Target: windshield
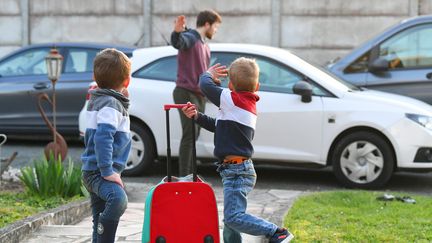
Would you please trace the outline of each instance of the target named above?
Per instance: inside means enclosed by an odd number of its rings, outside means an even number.
[[[309,63],[311,65],[312,65],[320,70],[330,76],[336,81],[337,81],[341,84],[347,87],[348,89],[357,91],[362,90],[361,88],[355,85],[344,80],[330,72],[330,71],[321,65],[318,64],[313,61],[309,60],[306,58],[300,55],[297,54],[299,53],[294,53],[294,55],[295,55]]]

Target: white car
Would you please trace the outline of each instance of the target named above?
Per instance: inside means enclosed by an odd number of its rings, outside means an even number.
[[[228,66],[236,57],[243,56],[255,58],[260,68],[260,99],[257,104],[258,116],[256,131],[253,143],[255,151],[253,158],[256,163],[273,163],[292,166],[308,166],[313,165],[319,167],[332,166],[336,176],[346,187],[373,188],[383,186],[396,170],[414,170],[425,171],[432,170],[432,107],[422,102],[407,97],[370,90],[363,90],[342,81],[320,68],[314,66],[286,50],[266,46],[243,44],[210,44],[212,53],[211,63],[220,63]],[[176,50],[169,46],[134,50],[132,61],[132,78],[129,89],[131,103],[130,111],[133,146],[125,172],[126,175],[138,175],[144,172],[149,172],[156,158],[166,156],[167,145],[163,105],[173,103],[172,92],[174,88],[177,70]],[[213,134],[202,129],[197,144],[197,157],[203,159],[213,159]],[[172,156],[177,156],[182,131],[178,111],[170,111]],[[206,114],[215,115],[218,108],[209,102],[206,107]],[[80,122],[80,130],[82,134],[85,130],[85,120],[81,111]]]

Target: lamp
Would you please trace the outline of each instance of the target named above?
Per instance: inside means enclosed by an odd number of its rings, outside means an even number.
[[[45,58],[47,69],[48,79],[50,79],[52,83],[53,91],[52,97],[53,115],[54,137],[54,144],[56,144],[56,98],[55,85],[61,74],[63,59],[62,55],[60,55],[58,51],[55,47],[50,50],[50,52]]]
[[[60,77],[62,68],[63,58],[55,47],[50,50],[49,54],[45,58],[48,78],[52,83],[52,87],[53,91],[52,96],[52,102],[50,101],[48,96],[44,93],[39,95],[39,109],[43,118],[47,124],[51,129],[53,133],[53,141],[48,144],[45,149],[45,155],[48,160],[50,155],[52,152],[57,161],[59,153],[62,157],[62,162],[65,158],[67,153],[67,145],[63,137],[57,132],[56,127],[56,91],[55,86]],[[40,103],[42,98],[48,101],[52,104],[53,118],[53,123],[51,127],[49,122],[42,108],[41,103]]]
[[[47,68],[48,78],[49,79],[55,84],[56,82],[59,78],[61,74],[61,70],[63,61],[63,57],[59,54],[58,50],[55,47],[50,50],[50,52],[45,58]]]

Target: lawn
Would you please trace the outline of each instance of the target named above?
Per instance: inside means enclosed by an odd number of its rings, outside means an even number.
[[[60,197],[52,197],[48,199],[41,199],[34,196],[32,197],[23,192],[16,193],[10,192],[0,192],[0,228],[4,227],[9,224],[19,220],[43,211],[57,207],[75,200],[82,199],[82,197],[76,197],[68,199],[67,200]]]
[[[416,200],[416,204],[409,204],[396,200],[385,202],[375,199],[383,194],[382,192],[358,191],[334,191],[330,192],[322,192],[304,196],[298,199],[289,211],[284,220],[284,224],[295,236],[294,242],[432,242],[432,198],[423,196],[412,195],[408,195]],[[395,196],[405,196],[408,194],[394,193]]]

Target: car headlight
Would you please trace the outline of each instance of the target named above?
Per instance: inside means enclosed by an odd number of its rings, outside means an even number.
[[[414,114],[406,114],[406,117],[415,122],[421,125],[430,130],[432,130],[432,117],[422,115]]]

